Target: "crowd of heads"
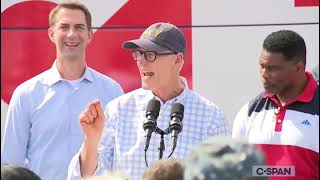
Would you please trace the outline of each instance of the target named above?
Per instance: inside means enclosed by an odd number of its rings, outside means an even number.
[[[1,180],[41,180],[39,176],[32,171],[26,168],[12,165],[2,164],[1,165]]]
[[[233,139],[230,137],[219,136],[210,138],[194,147],[187,158],[183,160],[173,158],[157,160],[145,170],[141,178],[143,180],[218,180],[252,180],[258,178],[252,175],[253,166],[261,166],[265,165],[265,160],[261,151],[254,145],[246,143],[245,140],[239,139]],[[129,180],[123,173],[113,173],[107,172],[101,176],[93,176],[86,179],[87,180],[98,180],[102,179],[119,180]],[[259,177],[259,179],[263,180],[267,177]]]

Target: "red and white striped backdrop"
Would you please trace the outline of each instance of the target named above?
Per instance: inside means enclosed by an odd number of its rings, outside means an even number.
[[[231,125],[235,114],[243,104],[262,90],[258,70],[258,59],[263,39],[271,32],[282,29],[290,29],[298,32],[304,37],[307,44],[307,69],[311,68],[319,61],[319,0],[297,0],[293,1],[263,0],[257,1],[243,0],[239,1],[229,0],[214,1],[210,0],[164,0],[160,1],[140,0],[105,0],[101,1],[95,0],[83,0],[82,2],[89,8],[93,17],[94,37],[87,51],[87,59],[88,65],[117,80],[127,92],[140,86],[140,81],[135,64],[131,59],[130,54],[121,48],[122,42],[128,39],[139,37],[144,28],[155,22],[162,21],[172,23],[182,28],[187,38],[187,51],[185,65],[181,74],[188,79],[189,86],[217,104],[224,112]],[[47,35],[48,19],[48,13],[53,6],[62,1],[37,1],[1,0],[1,126],[3,130],[7,106],[13,92],[17,85],[47,69],[51,66],[55,57],[54,45],[50,42]]]

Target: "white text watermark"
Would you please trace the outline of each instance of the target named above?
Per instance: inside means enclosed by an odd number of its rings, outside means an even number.
[[[253,166],[252,171],[252,175],[255,176],[295,176],[295,167],[293,166]]]

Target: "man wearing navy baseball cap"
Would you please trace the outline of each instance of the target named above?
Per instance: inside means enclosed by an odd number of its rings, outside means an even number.
[[[100,104],[96,102],[92,102],[80,115],[80,122],[86,137],[80,152],[72,161],[69,168],[69,178],[73,179],[87,176],[101,174],[104,170],[115,171],[121,171],[127,174],[130,179],[136,180],[140,179],[147,165],[152,163],[159,159],[159,146],[161,135],[154,132],[151,137],[149,147],[146,146],[145,129],[146,131],[146,110],[150,100],[154,99],[159,101],[160,109],[155,125],[159,129],[164,130],[169,129],[173,124],[179,126],[178,137],[171,138],[173,133],[164,136],[164,146],[163,157],[166,158],[172,153],[172,157],[178,159],[184,159],[191,148],[197,144],[211,136],[224,135],[228,135],[228,124],[225,119],[222,112],[215,104],[188,88],[186,79],[180,75],[184,62],[184,55],[186,52],[186,46],[184,34],[181,30],[172,24],[160,22],[153,24],[143,32],[139,39],[130,40],[123,43],[123,48],[130,50],[134,61],[137,65],[140,74],[142,87],[119,97],[106,106],[104,113]],[[172,107],[176,107],[178,102],[184,108],[184,112],[180,118],[181,119],[173,118]]]
[[[159,52],[167,50],[170,50],[177,53],[180,52],[184,54],[186,49],[185,38],[183,32],[175,26],[171,24],[167,23],[156,23],[154,24],[153,24],[145,30],[142,34],[139,39],[132,40],[124,42],[123,47],[123,48],[130,49],[135,49],[140,47],[143,48],[147,49],[151,51]]]

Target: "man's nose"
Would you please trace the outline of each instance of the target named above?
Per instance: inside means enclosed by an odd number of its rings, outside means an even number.
[[[262,78],[267,79],[270,77],[270,73],[266,68],[262,68],[260,69],[260,73],[262,77]]]
[[[75,35],[75,31],[74,28],[70,28],[67,34],[68,37],[71,37]]]
[[[140,62],[144,62],[144,64],[147,60],[145,58],[144,54],[139,54],[137,58],[138,61]]]

